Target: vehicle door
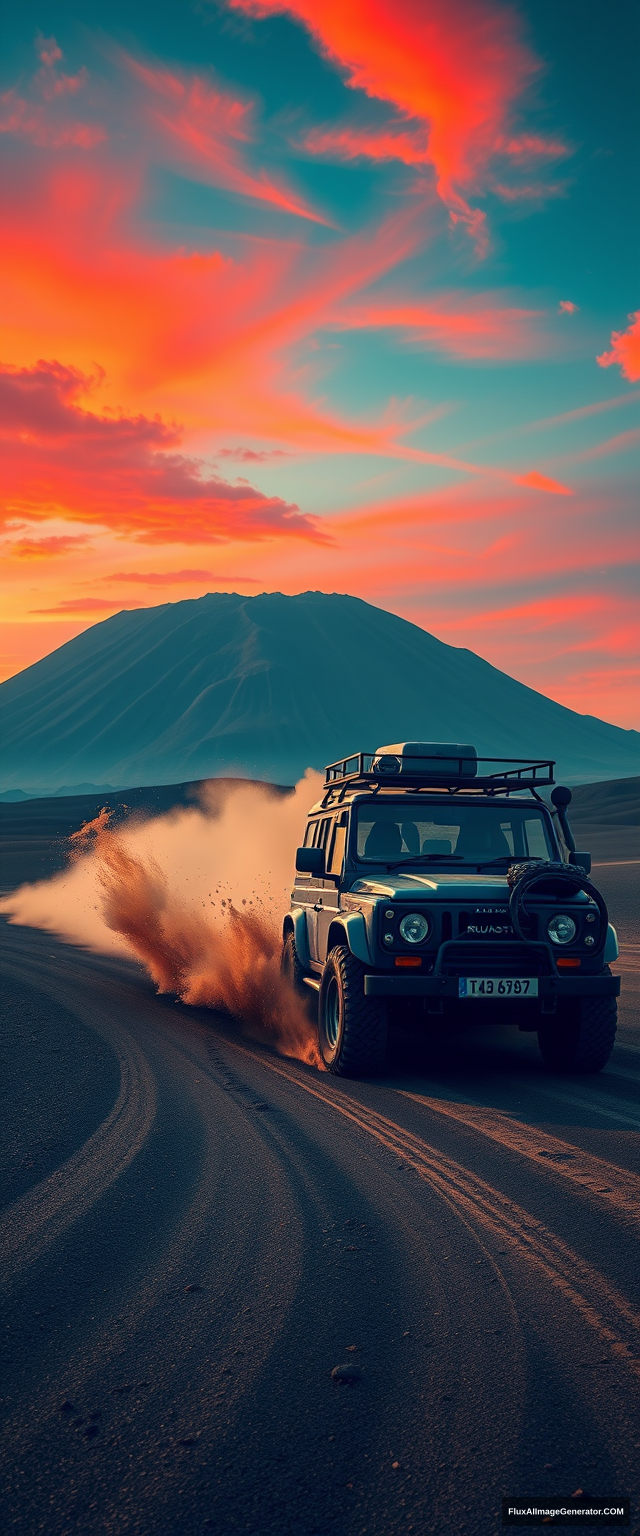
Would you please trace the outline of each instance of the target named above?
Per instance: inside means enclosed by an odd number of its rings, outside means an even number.
[[[324,877],[311,876],[305,888],[305,897],[307,909],[307,925],[310,956],[313,962],[323,959],[319,947],[318,918],[323,911],[327,882]],[[330,815],[321,818],[315,823],[313,836],[309,846],[321,848],[326,852],[326,847],[329,840],[334,817]]]
[[[326,874],[323,884],[324,888],[317,915],[317,941],[319,958],[324,962],[327,954],[329,928],[340,907],[340,879],[343,867],[347,829],[348,813],[345,809],[334,818],[328,830],[325,848],[325,862]]]

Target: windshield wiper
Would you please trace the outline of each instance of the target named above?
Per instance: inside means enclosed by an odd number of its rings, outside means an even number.
[[[464,861],[464,856],[453,854],[446,855],[440,854],[429,853],[415,856],[410,856],[390,863],[381,860],[389,870],[425,862]]]
[[[473,859],[467,861],[470,863],[475,864],[478,871],[490,868],[497,864],[504,863],[511,864],[521,862],[527,856],[518,856],[510,854],[497,856],[494,859],[477,863]]]

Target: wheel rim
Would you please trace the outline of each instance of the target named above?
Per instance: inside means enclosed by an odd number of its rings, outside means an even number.
[[[335,1050],[338,1043],[340,1032],[340,998],[337,980],[332,976],[327,989],[324,1011],[324,1031],[327,1043],[331,1050]]]

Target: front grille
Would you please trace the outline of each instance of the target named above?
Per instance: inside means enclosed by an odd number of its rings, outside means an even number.
[[[545,975],[552,973],[548,955],[542,947],[526,945],[519,941],[508,940],[504,943],[486,943],[479,945],[477,941],[453,943],[447,946],[442,962],[441,974],[453,976],[465,975],[510,976]]]

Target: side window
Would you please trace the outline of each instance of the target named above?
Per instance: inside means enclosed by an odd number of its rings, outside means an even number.
[[[333,817],[323,819],[317,842],[317,846],[327,850],[329,834],[332,825]]]
[[[303,844],[302,846],[307,847],[311,846],[313,837],[314,827],[314,823],[310,822],[306,826]]]
[[[330,873],[337,874],[341,873],[344,856],[347,827],[347,813],[343,812],[336,822],[328,867]]]
[[[511,821],[501,822],[501,829],[508,845],[509,852],[513,855],[515,851],[514,837]]]
[[[550,856],[546,841],[542,819],[538,816],[525,821],[525,828],[528,851],[530,856],[546,859]]]

